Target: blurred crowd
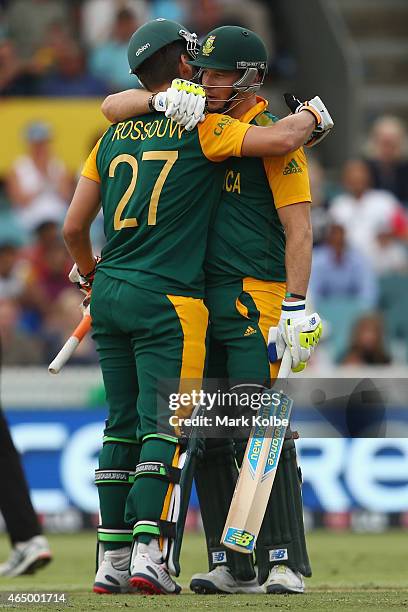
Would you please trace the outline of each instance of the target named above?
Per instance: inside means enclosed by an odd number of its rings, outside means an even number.
[[[181,23],[202,37],[212,28],[232,22],[255,30],[264,38],[272,59],[274,55],[273,22],[268,0],[85,0],[81,2],[64,0],[0,0],[0,96],[97,96],[136,86],[137,81],[129,72],[127,61],[127,47],[130,36],[141,24],[150,19],[161,17],[172,19]]]
[[[310,159],[310,172],[313,202],[312,217],[315,244],[309,294],[316,309],[326,322],[322,355],[336,363],[351,364],[384,365],[391,363],[408,363],[408,321],[405,310],[408,296],[408,140],[404,124],[396,117],[384,116],[377,119],[372,127],[365,150],[359,159],[350,159],[344,164],[339,185],[328,185],[324,172],[317,159]]]
[[[375,121],[360,157],[346,161],[338,181],[329,180],[317,154],[309,157],[313,201],[312,212],[315,245],[309,295],[311,304],[323,317],[325,334],[316,359],[343,364],[383,364],[408,362],[408,318],[404,313],[408,300],[408,137],[403,123],[395,117],[383,116]],[[265,38],[273,56],[275,46],[269,2],[259,0],[91,0],[66,2],[62,0],[0,0],[0,96],[95,96],[135,86],[135,80],[129,81],[126,50],[130,35],[144,20],[161,16],[181,21],[201,36],[214,27],[231,21],[253,28]],[[61,224],[74,189],[75,179],[53,152],[53,133],[46,123],[37,121],[25,127],[25,153],[16,159],[0,185],[0,330],[3,340],[5,365],[46,364],[51,360],[80,318],[80,294],[66,279],[72,265],[61,239]],[[92,341],[88,339],[81,344],[71,363],[96,363],[96,356]],[[93,239],[97,253],[103,245],[102,220],[97,217]]]

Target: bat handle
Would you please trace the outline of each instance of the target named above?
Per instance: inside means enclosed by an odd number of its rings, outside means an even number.
[[[290,349],[287,345],[285,349],[281,362],[280,368],[278,373],[277,378],[288,378],[291,372],[292,360]]]
[[[82,320],[75,329],[70,337],[50,364],[47,370],[52,374],[58,374],[65,364],[70,358],[81,341],[91,328],[91,315],[85,314]]]

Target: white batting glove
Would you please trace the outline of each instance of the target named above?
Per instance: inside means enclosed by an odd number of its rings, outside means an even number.
[[[268,336],[268,355],[271,362],[277,361],[281,359],[287,345],[290,350],[292,358],[292,372],[299,372],[304,369],[313,352],[314,348],[318,343],[322,332],[322,325],[320,317],[317,313],[307,316],[305,312],[305,301],[288,301],[284,300],[282,304],[282,311],[278,327],[271,327]]]
[[[200,85],[181,79],[173,79],[170,89],[169,87],[166,92],[161,92],[155,95],[152,100],[152,104],[156,110],[165,112],[166,117],[170,118],[183,127],[188,131],[194,129],[198,123],[204,120],[206,99],[204,90]]]
[[[76,262],[69,273],[68,277],[71,283],[75,284],[80,290],[83,293],[87,296],[90,293],[95,275],[97,265],[101,259],[99,256],[95,256],[95,265],[94,269],[90,271],[87,275],[82,275],[78,268]]]
[[[320,97],[316,96],[310,100],[302,102],[295,96],[292,94],[285,94],[284,97],[287,105],[293,113],[298,113],[302,111],[306,111],[310,112],[314,115],[316,122],[316,127],[311,136],[306,142],[304,146],[312,147],[319,143],[327,136],[334,125],[334,123],[325,105]]]

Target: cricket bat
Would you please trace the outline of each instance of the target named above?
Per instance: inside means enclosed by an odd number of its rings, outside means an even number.
[[[249,554],[253,552],[266,510],[276,473],[284,439],[287,425],[289,421],[292,407],[292,400],[281,391],[279,402],[275,401],[268,405],[261,408],[256,415],[269,422],[273,416],[281,420],[285,420],[286,425],[255,425],[248,441],[239,476],[235,489],[221,539],[221,543],[230,549],[242,553]],[[291,357],[289,348],[286,348],[281,363],[278,378],[287,378],[291,370]]]
[[[80,322],[59,352],[52,362],[49,364],[48,371],[52,374],[58,374],[65,364],[70,358],[81,341],[91,328],[91,317],[89,314],[85,314]]]

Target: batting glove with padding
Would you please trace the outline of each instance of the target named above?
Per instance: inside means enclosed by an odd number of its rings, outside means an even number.
[[[311,136],[305,143],[305,146],[312,147],[322,141],[328,134],[333,127],[334,123],[326,107],[320,97],[316,96],[310,100],[303,102],[297,98],[294,94],[288,94],[284,94],[285,101],[287,105],[293,113],[298,113],[302,111],[306,111],[310,112],[314,115],[316,122],[316,127]]]
[[[79,288],[82,293],[86,296],[84,302],[88,297],[89,299],[92,288],[93,281],[95,276],[97,265],[101,259],[99,256],[95,256],[95,266],[90,272],[85,275],[80,272],[76,263],[73,266],[68,276],[69,280]]]
[[[164,92],[159,92],[152,97],[151,104],[155,110],[164,112],[166,117],[170,118],[183,127],[188,131],[194,129],[198,123],[204,120],[205,116],[205,109],[206,101],[205,92],[201,85],[182,79],[174,79],[170,87]]]
[[[320,317],[317,313],[307,316],[305,312],[305,301],[298,301],[294,302],[284,300],[282,304],[282,311],[278,327],[271,327],[268,336],[268,354],[270,362],[275,362],[281,359],[287,345],[290,350],[292,358],[292,372],[299,372],[304,369],[313,352],[314,348],[319,342],[322,331],[322,325]]]

